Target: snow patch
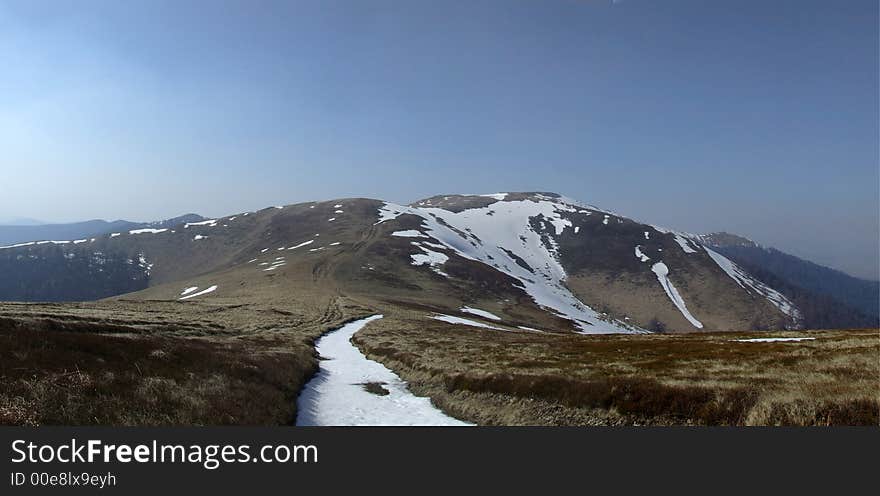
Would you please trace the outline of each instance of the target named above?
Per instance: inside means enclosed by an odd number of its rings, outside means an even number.
[[[642,262],[647,262],[651,259],[641,251],[641,247],[642,246],[638,245],[635,248],[635,256]]]
[[[697,250],[693,248],[688,240],[678,233],[674,233],[674,238],[675,240],[686,254],[697,253]]]
[[[671,300],[687,320],[698,329],[703,329],[703,324],[692,315],[688,310],[683,299],[668,277],[669,271],[668,267],[662,262],[658,262],[652,266],[652,270],[656,275],[661,285]]]
[[[377,225],[387,221],[395,219],[404,213],[409,207],[405,207],[395,208],[394,209],[395,205],[388,203],[384,203],[378,210],[379,215],[378,220],[374,225]]]
[[[545,333],[545,331],[525,326],[517,326],[519,329],[532,332]]]
[[[0,249],[10,249],[29,246],[49,244],[62,245],[71,243],[71,241],[64,240],[62,241],[50,241],[34,241],[16,244],[0,247]]]
[[[184,224],[184,228],[188,228],[192,226],[202,226],[215,227],[216,225],[217,219],[213,219],[211,220],[207,220],[198,222],[188,223]]]
[[[501,318],[487,311],[465,306],[460,309],[463,312],[472,314],[493,320],[497,321],[501,321]]]
[[[312,239],[290,247],[286,249],[289,250],[293,250],[301,247],[306,246],[314,242],[314,240]]]
[[[206,289],[198,292],[196,293],[190,294],[181,298],[178,299],[180,300],[185,300],[214,292],[218,287],[217,285],[213,285]]]
[[[687,238],[690,235],[659,226],[651,225],[657,231],[664,234],[672,234],[676,243],[680,246],[684,253],[688,254],[697,253],[698,251]]]
[[[144,270],[145,275],[150,276],[153,264],[148,262],[144,254],[140,253],[138,256],[138,266]]]
[[[425,253],[411,255],[412,260],[411,264],[416,266],[427,265],[433,267],[437,265],[442,265],[450,258],[445,254],[433,251],[419,245],[416,245]]]
[[[392,236],[402,237],[423,238],[429,238],[426,235],[416,230],[404,230],[402,231],[397,231],[392,233]]]
[[[479,322],[454,316],[444,314],[440,314],[432,317],[433,319],[443,321],[452,324],[457,324],[502,331],[506,331],[506,329],[501,328],[492,326]]]

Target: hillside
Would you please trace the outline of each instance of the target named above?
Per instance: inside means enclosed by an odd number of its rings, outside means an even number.
[[[445,318],[474,318],[510,328],[542,329],[557,332],[604,333],[669,332],[795,328],[803,318],[791,301],[714,251],[681,234],[645,224],[551,193],[503,193],[491,195],[447,195],[403,205],[368,199],[345,199],[276,207],[214,219],[122,231],[88,239],[42,242],[0,250],[0,300],[84,300],[123,294],[128,298],[167,300],[217,298],[248,301],[272,301],[281,292],[324,284],[347,296],[362,297]],[[478,308],[497,319],[469,312],[465,308]]]
[[[749,239],[727,233],[714,233],[700,236],[700,241],[732,260],[762,280],[767,282],[794,301],[804,310],[805,325],[814,328],[842,328],[878,325],[880,310],[880,282],[856,278],[835,270],[804,260],[771,247],[765,247]]]

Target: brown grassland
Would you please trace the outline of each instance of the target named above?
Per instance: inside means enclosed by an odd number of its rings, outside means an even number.
[[[333,304],[318,316],[249,305],[185,305],[172,303],[153,303],[151,313],[141,314],[136,305],[103,307],[99,304],[81,304],[76,306],[0,304],[0,425],[291,425],[296,419],[296,396],[318,367],[313,342],[321,334],[355,316],[350,309]]]
[[[403,377],[417,394],[428,395],[439,406],[459,418],[490,425],[876,425],[880,422],[880,331],[873,329],[838,331],[822,331],[676,334],[672,335],[583,335],[494,331],[436,321],[408,321],[404,317],[373,322],[353,338],[369,357],[382,362]],[[817,338],[813,341],[756,343],[733,341],[738,338],[804,336]]]
[[[266,352],[246,342],[216,342],[194,339],[151,336],[137,337],[37,330],[17,332],[5,328],[0,333],[0,368],[4,379],[0,387],[0,423],[33,425],[54,424],[103,424],[118,425],[173,424],[181,425],[249,423],[258,424],[288,424],[293,416],[298,381],[306,374],[302,367],[309,362],[295,352]]]
[[[250,304],[219,300],[201,303],[115,301],[77,304],[0,304],[0,425],[292,425],[296,418],[296,395],[318,368],[314,339],[347,321],[381,311],[386,317],[367,325],[353,340],[370,358],[382,362],[408,381],[414,393],[430,397],[437,406],[459,418],[485,425],[878,425],[880,408],[880,332],[875,330],[584,336],[571,334],[496,331],[445,323],[428,318],[430,314],[371,302],[362,305],[339,295],[314,294],[296,305]],[[810,336],[816,340],[799,342],[745,343],[734,339],[769,336]],[[383,394],[381,385],[364,384],[372,393]]]

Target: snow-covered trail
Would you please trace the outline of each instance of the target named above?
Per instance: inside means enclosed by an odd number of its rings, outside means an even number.
[[[353,335],[371,321],[380,319],[383,315],[377,315],[352,322],[325,335],[317,341],[316,348],[322,358],[319,372],[304,388],[297,401],[298,413],[296,425],[301,426],[411,426],[416,425],[439,426],[465,426],[469,424],[448,416],[432,405],[428,398],[414,396],[407,388],[406,383],[393,372],[380,363],[368,359],[350,341]],[[372,388],[380,393],[377,384],[388,393],[384,395],[368,392],[365,388],[365,384],[373,384]]]

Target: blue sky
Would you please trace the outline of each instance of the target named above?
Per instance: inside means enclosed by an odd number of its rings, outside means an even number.
[[[723,1],[629,0],[370,1],[246,2],[0,2],[0,217],[29,217],[58,221],[104,218],[156,219],[191,211],[215,215],[307,200],[362,196],[405,202],[439,193],[538,190],[559,192],[646,221],[695,232],[728,230],[861,276],[877,278],[880,231],[878,157],[878,11],[876,1]]]

